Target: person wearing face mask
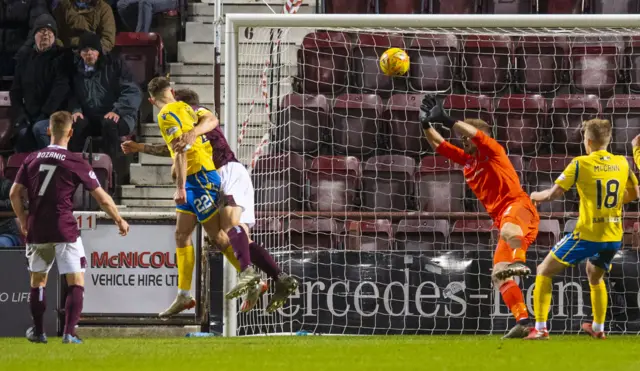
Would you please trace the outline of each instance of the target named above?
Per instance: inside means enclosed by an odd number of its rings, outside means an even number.
[[[65,105],[70,90],[68,76],[63,63],[63,52],[56,44],[57,24],[50,14],[43,14],[36,19],[32,32],[34,40],[33,46],[23,47],[16,56],[17,64],[10,95],[18,136],[15,149],[20,152],[26,152],[46,147],[49,143],[47,128],[49,124],[49,116],[60,109]]]
[[[93,33],[86,33],[80,37],[78,48],[79,54],[76,58],[71,85],[72,91],[69,110],[73,113],[74,133],[70,143],[70,150],[77,152],[82,150],[86,140],[90,136],[102,136],[102,151],[114,159],[120,144],[120,137],[127,135],[134,130],[138,111],[142,98],[142,94],[140,89],[133,80],[132,76],[128,69],[119,58],[103,53],[100,37]]]
[[[114,48],[116,33],[116,26],[113,11],[110,5],[103,0],[60,0],[54,11],[55,16],[60,28],[60,38],[66,47],[70,47],[74,48],[78,46],[81,35],[87,32],[92,32],[99,35],[102,48],[101,50],[106,53],[110,52]]]

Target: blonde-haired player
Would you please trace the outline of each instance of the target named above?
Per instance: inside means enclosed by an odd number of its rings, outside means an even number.
[[[583,123],[584,143],[587,155],[576,157],[558,178],[553,187],[544,191],[532,193],[530,197],[536,203],[551,201],[559,198],[575,184],[580,198],[579,219],[573,232],[558,242],[538,267],[534,292],[534,309],[536,322],[527,339],[548,339],[549,335],[546,327],[552,296],[552,277],[561,272],[567,267],[588,259],[586,269],[591,291],[591,299],[593,315],[593,323],[584,323],[581,328],[594,338],[605,339],[604,324],[606,315],[608,295],[603,276],[610,268],[611,262],[617,251],[621,248],[623,232],[622,221],[622,205],[638,198],[638,182],[625,157],[612,154],[606,150],[612,135],[611,123],[607,120],[593,119]]]

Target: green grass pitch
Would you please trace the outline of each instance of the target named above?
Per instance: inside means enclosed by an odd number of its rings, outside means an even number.
[[[497,336],[452,336],[337,337],[333,336],[211,338],[138,339],[87,339],[84,345],[62,345],[59,338],[51,338],[48,345],[30,344],[23,338],[0,339],[0,370],[13,371],[37,370],[41,371],[74,370],[98,371],[105,370],[160,371],[164,370],[189,371],[212,370],[251,370],[255,371],[288,370],[304,371],[323,370],[419,370],[442,371],[454,370],[477,371],[514,371],[633,370],[640,371],[640,336],[613,336],[605,341],[597,341],[584,336],[555,336],[549,341],[527,342],[519,340],[503,341]]]

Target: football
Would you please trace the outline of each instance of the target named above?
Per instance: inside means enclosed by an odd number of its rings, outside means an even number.
[[[386,75],[391,76],[400,76],[406,74],[409,69],[410,64],[410,60],[408,54],[403,50],[399,48],[391,48],[386,50],[381,57],[379,62],[381,71]]]

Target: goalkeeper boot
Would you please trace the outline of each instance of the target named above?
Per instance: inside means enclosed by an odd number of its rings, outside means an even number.
[[[248,312],[253,309],[262,295],[267,291],[269,286],[266,281],[262,280],[255,287],[250,289],[243,297],[242,304],[240,308],[240,312]]]
[[[538,330],[534,327],[532,327],[529,332],[528,336],[523,339],[526,340],[548,340],[549,338],[549,334],[546,328],[541,330]]]
[[[502,269],[498,271],[494,272],[494,276],[502,281],[511,277],[518,276],[526,277],[531,274],[531,270],[522,262],[517,261],[512,263],[511,263]]]
[[[271,313],[282,307],[285,303],[289,296],[293,294],[296,290],[298,286],[298,281],[294,278],[290,276],[285,273],[281,273],[276,283],[276,289],[274,294],[271,300],[266,309],[268,313]]]
[[[191,309],[195,307],[196,303],[195,299],[190,295],[178,294],[176,298],[169,308],[163,312],[160,313],[159,316],[161,319],[166,320],[175,315],[185,310]]]
[[[238,277],[238,281],[235,287],[230,290],[225,296],[226,299],[229,300],[240,296],[244,294],[251,288],[256,286],[262,277],[251,267],[247,267],[245,270],[240,273]]]
[[[44,334],[45,333],[37,335],[35,331],[35,327],[30,327],[26,332],[26,339],[33,343],[38,343],[47,344],[48,341],[46,335]]]
[[[583,323],[581,327],[582,329],[585,333],[593,338],[602,340],[606,339],[606,335],[603,331],[597,332],[593,331],[592,323]]]
[[[525,338],[529,335],[530,331],[530,327],[523,324],[518,323],[513,327],[511,329],[506,335],[504,335],[502,339],[521,339]]]
[[[63,344],[83,344],[83,342],[78,336],[74,336],[69,334],[64,334],[62,340]]]

